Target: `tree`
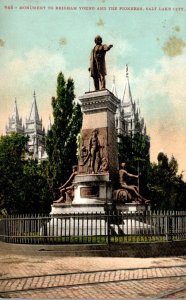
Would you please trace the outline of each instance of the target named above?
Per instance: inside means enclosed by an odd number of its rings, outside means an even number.
[[[63,73],[59,73],[57,80],[57,97],[52,97],[52,103],[54,122],[51,129],[48,133],[46,141],[46,148],[48,155],[49,164],[48,165],[48,173],[49,177],[50,185],[53,189],[58,186],[68,178],[70,174],[72,169],[72,165],[77,164],[77,158],[76,154],[77,148],[76,139],[81,127],[82,119],[82,115],[80,105],[74,102],[75,97],[74,92],[74,83],[72,79],[65,80]]]
[[[0,177],[0,211],[6,211],[10,214],[35,213],[46,213],[50,211],[51,197],[49,187],[47,183],[47,179],[45,175],[43,164],[38,164],[38,162],[34,160],[27,159],[27,146],[28,138],[18,134],[14,134],[7,136],[2,136],[0,139],[0,173],[4,175]]]
[[[36,160],[30,159],[26,161],[25,162],[23,172],[23,178],[25,178],[27,184],[20,190],[22,201],[24,204],[24,211],[27,213],[49,213],[51,208],[52,194],[49,187],[47,179],[46,172],[45,162],[38,163],[38,161]]]
[[[185,200],[186,196],[186,184],[183,180],[182,175],[177,175],[178,169],[178,164],[173,155],[169,160],[167,155],[161,152],[157,156],[158,164],[151,164],[151,169],[149,175],[148,181],[148,185],[150,192],[150,196],[152,200],[152,208],[157,209],[186,209],[186,204]]]
[[[139,184],[139,189],[141,194],[146,198],[151,200],[151,209],[186,209],[186,184],[183,180],[183,174],[177,175],[178,169],[178,164],[177,160],[172,156],[170,160],[165,153],[160,152],[157,157],[158,163],[150,163],[149,150],[150,145],[148,136],[137,133],[130,136],[121,136],[119,146],[119,162],[126,162],[127,168],[131,173],[135,174],[139,173],[140,175],[139,182],[134,184]],[[128,179],[129,183],[133,183]]]
[[[2,136],[0,139],[0,173],[4,175],[0,177],[0,205],[1,209],[5,208],[9,212],[18,212],[21,206],[20,199],[19,195],[20,195],[19,191],[21,190],[22,186],[22,179],[24,163],[24,159],[26,152],[26,146],[28,138],[17,134],[13,134],[9,136]]]

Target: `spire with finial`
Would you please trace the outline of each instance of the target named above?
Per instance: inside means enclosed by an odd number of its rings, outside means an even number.
[[[39,119],[39,115],[37,106],[36,97],[36,93],[34,89],[32,105],[28,119],[26,119],[25,128],[25,134],[27,134],[30,136],[29,145],[29,150],[33,152],[33,156],[34,158],[38,158],[41,159],[38,156],[39,151],[39,147],[42,147],[44,150],[44,141],[43,139],[45,135],[45,130],[42,125],[42,119]]]
[[[126,81],[124,89],[123,96],[121,102],[121,106],[124,113],[127,118],[132,118],[130,117],[134,114],[133,107],[133,101],[130,87],[129,80],[129,76],[128,63],[126,66]]]
[[[33,97],[33,101],[31,109],[29,116],[29,118],[27,119],[34,121],[36,124],[39,120],[39,117],[37,105],[36,98],[36,93],[34,89]]]
[[[126,64],[126,77],[127,79],[129,74],[128,73],[128,64]]]
[[[22,120],[19,116],[17,104],[17,100],[15,96],[14,103],[14,108],[13,113],[11,117],[9,117],[8,125],[6,127],[6,132],[7,134],[13,132],[19,133],[23,133],[23,129],[24,131],[22,124]]]
[[[114,96],[118,98],[118,97],[116,89],[115,78],[115,76],[113,76],[113,82],[111,91],[114,95]]]
[[[14,110],[13,117],[16,123],[20,122],[19,121],[19,115],[17,105],[17,100],[15,96],[14,105]]]
[[[132,102],[132,97],[129,81],[129,76],[128,65],[126,65],[126,82],[123,95],[122,100],[122,105],[125,106],[131,106],[133,101]]]

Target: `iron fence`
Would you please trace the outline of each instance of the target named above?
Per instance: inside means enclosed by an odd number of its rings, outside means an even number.
[[[36,244],[65,244],[69,243],[100,244],[116,243],[135,242],[147,242],[185,240],[186,238],[186,211],[146,211],[144,212],[114,212],[86,214],[82,214],[78,213],[74,214],[68,214],[51,216],[37,215],[14,215],[5,217],[0,220],[0,240],[9,243]]]

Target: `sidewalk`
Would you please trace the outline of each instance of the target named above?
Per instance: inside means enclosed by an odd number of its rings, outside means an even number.
[[[176,298],[181,297],[186,297],[186,292],[184,288],[186,285],[186,257],[152,258],[126,258],[92,257],[72,257],[38,256],[8,254],[0,253],[0,293],[1,297],[22,298],[90,298],[108,298],[127,298],[154,297],[165,296],[166,293],[174,292],[170,297],[174,297],[174,293]],[[15,277],[26,277],[28,278],[15,279]],[[6,290],[8,293],[1,293]]]

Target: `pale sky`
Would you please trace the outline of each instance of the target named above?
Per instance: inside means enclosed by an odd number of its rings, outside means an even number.
[[[97,34],[101,35],[105,44],[113,44],[114,46],[107,54],[106,58],[107,66],[107,88],[111,89],[113,75],[115,77],[118,96],[122,98],[125,82],[125,65],[129,64],[129,77],[133,98],[140,103],[141,113],[145,120],[148,133],[151,139],[151,161],[156,161],[158,153],[162,151],[170,157],[174,155],[180,166],[179,171],[185,170],[186,179],[186,158],[185,154],[186,144],[186,23],[186,5],[185,0],[69,0],[1,0],[0,7],[0,134],[5,134],[5,126],[8,121],[8,117],[12,115],[14,102],[16,96],[20,116],[25,120],[29,113],[31,108],[33,92],[36,91],[39,114],[42,118],[45,127],[47,127],[49,117],[52,113],[51,104],[51,97],[56,95],[56,81],[58,73],[62,71],[66,78],[73,77],[75,84],[75,93],[77,98],[89,90],[89,76],[88,72],[90,53],[94,45],[94,39]],[[8,9],[4,6],[13,6],[13,9]],[[38,5],[41,9],[32,9]],[[93,89],[93,84],[91,79],[91,89]],[[61,6],[61,10],[55,8]]]

